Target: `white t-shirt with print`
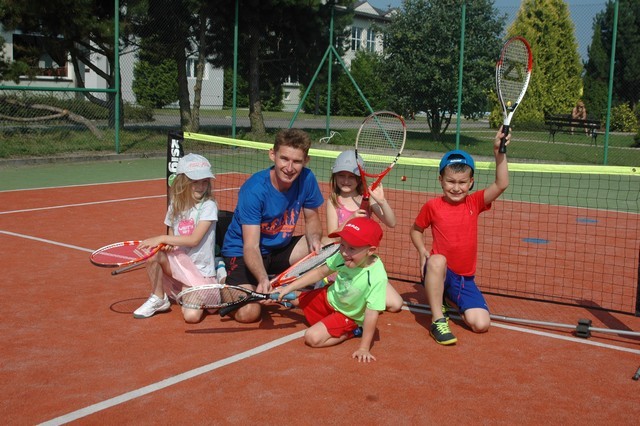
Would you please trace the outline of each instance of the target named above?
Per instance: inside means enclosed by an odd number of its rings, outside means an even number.
[[[171,206],[168,210],[164,223],[168,226],[172,228],[174,235],[190,235],[201,220],[217,222],[218,218],[218,207],[214,200],[207,200],[202,203],[198,203],[184,214],[179,216],[174,222],[170,222],[171,212]],[[197,246],[189,248],[182,247],[204,277],[216,276],[214,257],[215,253],[215,223],[213,223]]]

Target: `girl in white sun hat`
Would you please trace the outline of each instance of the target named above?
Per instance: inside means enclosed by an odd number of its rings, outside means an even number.
[[[212,195],[212,185],[210,180],[214,178],[209,161],[201,155],[189,153],[178,161],[176,175],[171,184],[169,192],[169,205],[164,222],[169,228],[168,235],[161,235],[143,240],[139,247],[144,250],[162,244],[166,246],[147,261],[146,267],[152,287],[152,293],[146,302],[134,312],[134,318],[148,318],[159,312],[169,311],[170,307],[169,295],[173,297],[187,286],[217,283],[214,257],[215,247],[215,231],[218,218],[218,207]],[[203,310],[182,308],[183,316],[186,322],[193,323],[201,321]]]

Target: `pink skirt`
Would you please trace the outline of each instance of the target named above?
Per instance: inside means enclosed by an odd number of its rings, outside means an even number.
[[[209,277],[203,277],[201,273],[188,255],[183,251],[179,249],[167,253],[167,257],[171,268],[172,276],[163,275],[163,286],[166,294],[171,298],[175,299],[178,293],[187,288],[207,284],[216,284],[217,280],[215,276]]]

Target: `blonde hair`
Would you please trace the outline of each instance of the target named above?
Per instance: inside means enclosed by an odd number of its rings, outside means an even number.
[[[332,204],[337,208],[339,207],[338,201],[338,197],[340,194],[340,190],[337,183],[335,176],[341,172],[331,173],[330,182],[331,192],[329,198]],[[356,191],[359,195],[363,195],[363,190],[362,181],[360,177],[354,174],[356,176],[357,182]]]
[[[207,181],[208,183],[206,191],[201,200],[195,200],[192,195],[192,185],[194,181],[189,178],[184,174],[177,174],[169,190],[169,196],[171,213],[170,220],[174,222],[190,209],[195,206],[198,201],[204,201],[208,199],[213,200],[211,181],[209,178]]]

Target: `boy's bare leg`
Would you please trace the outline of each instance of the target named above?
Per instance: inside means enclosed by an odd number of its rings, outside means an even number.
[[[446,276],[447,264],[445,256],[435,254],[429,257],[428,262],[427,270],[424,283],[425,287],[425,292],[429,306],[431,307],[432,313],[432,322],[444,317],[441,309],[444,292],[444,281]]]

